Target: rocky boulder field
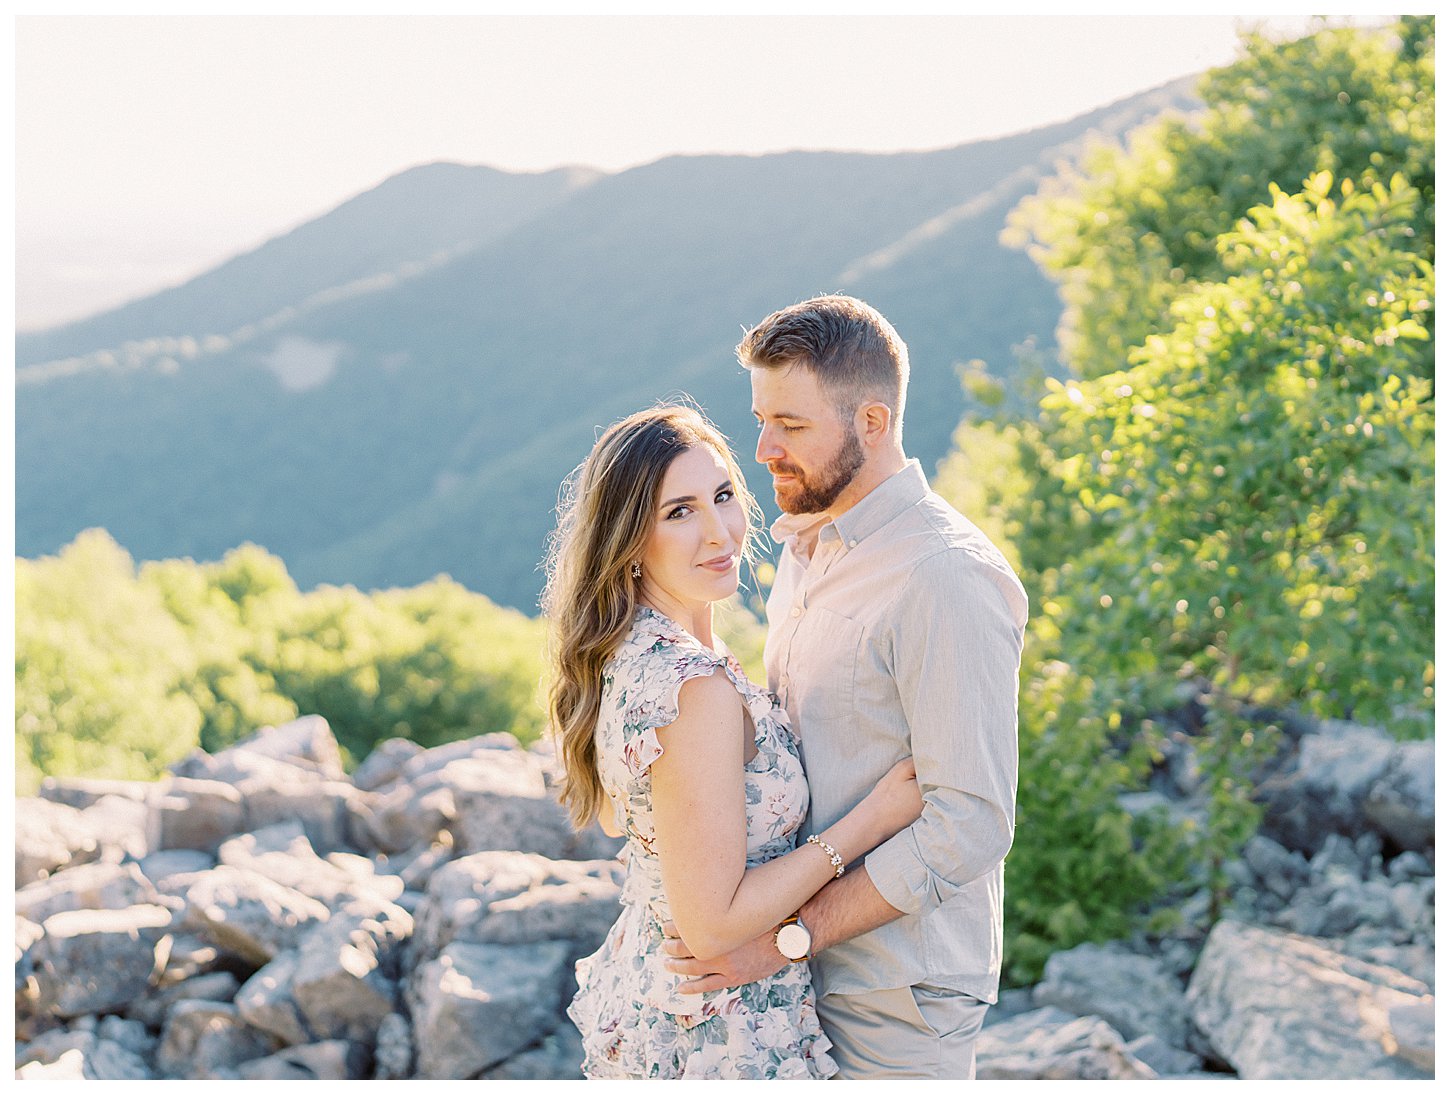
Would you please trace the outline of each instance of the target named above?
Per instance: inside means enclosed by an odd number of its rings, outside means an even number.
[[[328,724],[315,715],[260,734],[219,754],[194,753],[158,783],[56,779],[16,805],[16,1076],[26,1079],[577,1079],[582,1047],[564,1009],[574,989],[573,961],[596,948],[618,913],[619,841],[572,831],[553,791],[558,772],[551,752],[498,733],[432,748],[393,738],[346,776]],[[979,1045],[981,1078],[1425,1078],[1434,1072],[1433,743],[1397,743],[1372,728],[1326,723],[1298,735],[1265,786],[1266,821],[1236,868],[1237,891],[1225,916],[1209,927],[1206,896],[1189,904],[1176,935],[1083,946],[1052,956],[1041,984],[1004,992]],[[1188,764],[1155,793],[1172,807],[1192,810],[1197,790]]]

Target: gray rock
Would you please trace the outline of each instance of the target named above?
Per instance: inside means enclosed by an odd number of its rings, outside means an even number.
[[[1388,866],[1388,876],[1396,882],[1420,878],[1433,878],[1434,868],[1423,855],[1417,852],[1406,852],[1392,859]]]
[[[15,896],[15,912],[38,924],[57,913],[82,909],[123,909],[138,904],[167,905],[166,901],[134,863],[91,863],[65,870],[22,888]]]
[[[95,1032],[54,1030],[40,1036],[18,1050],[16,1059],[17,1075],[21,1078],[66,1078],[90,1080],[149,1080],[154,1078],[143,1057],[131,1047],[99,1036]],[[51,1070],[68,1057],[68,1062],[63,1076]]]
[[[483,1073],[480,1078],[486,1080],[583,1080],[582,1068],[584,1053],[582,1036],[572,1022],[566,1020],[536,1046],[529,1048]]]
[[[384,857],[388,873],[396,874],[403,882],[407,889],[420,890],[425,889],[432,875],[455,857],[451,833],[441,832],[437,841],[426,845],[421,845],[392,856]]]
[[[209,940],[184,930],[174,930],[171,936],[164,967],[157,982],[160,987],[167,987],[215,971],[223,960],[222,950]]]
[[[1220,921],[1212,931],[1189,986],[1188,998],[1193,1020],[1243,1079],[1370,1079],[1415,1078],[1422,1075],[1409,1064],[1390,1055],[1384,1048],[1390,1033],[1388,1009],[1422,1002],[1428,995],[1428,986],[1394,970],[1343,956],[1309,939],[1231,921]]]
[[[222,864],[252,871],[321,902],[331,910],[349,902],[364,890],[384,900],[391,900],[402,893],[404,886],[401,879],[388,876],[362,875],[354,870],[346,870],[318,856],[299,821],[290,820],[230,839],[219,848],[218,857]]]
[[[977,1051],[977,1078],[983,1080],[1033,1079],[1079,1080],[1098,1079],[1121,1080],[1154,1079],[1154,1071],[1129,1053],[1120,1035],[1102,1020],[1091,1016],[1075,1017],[1051,1006],[1026,1013],[985,1028],[979,1037]]]
[[[117,861],[143,858],[158,847],[160,842],[159,816],[153,805],[145,800],[138,801],[126,795],[105,795],[82,810],[82,814],[92,825],[102,845],[102,858]]]
[[[243,1079],[301,1080],[354,1080],[367,1078],[369,1055],[364,1047],[344,1041],[334,1040],[289,1047],[269,1057],[257,1059],[238,1066],[238,1072]]]
[[[309,928],[328,919],[330,910],[317,900],[249,870],[222,865],[202,874],[186,891],[186,927],[254,966],[261,966],[296,943]]]
[[[471,758],[482,751],[489,750],[509,752],[521,749],[519,743],[512,735],[502,732],[495,732],[444,744],[425,750],[404,762],[400,778],[406,783],[425,783],[429,777],[456,761]]]
[[[165,780],[158,783],[128,780],[102,779],[71,777],[46,777],[42,781],[38,795],[44,799],[69,806],[78,810],[84,810],[107,797],[118,797],[139,803],[148,802],[159,790],[164,789]]]
[[[423,791],[411,784],[401,784],[358,805],[351,815],[349,834],[353,845],[393,855],[420,846],[427,846],[437,842],[441,833],[449,828],[457,814],[452,790],[438,785]]]
[[[15,804],[15,886],[19,889],[63,868],[93,861],[100,857],[102,843],[92,824],[78,809],[41,798],[18,798]]]
[[[1166,1043],[1155,1035],[1147,1034],[1126,1043],[1126,1052],[1146,1065],[1163,1078],[1191,1075],[1202,1071],[1204,1062],[1199,1056],[1184,1049]]]
[[[353,773],[352,779],[355,786],[365,791],[376,791],[387,787],[402,778],[404,765],[414,757],[424,752],[423,747],[408,738],[390,738],[378,744]]]
[[[413,931],[412,917],[395,905],[379,910],[349,905],[307,935],[291,983],[292,997],[314,1038],[347,1040],[372,1046],[383,1018],[394,1010],[398,1000],[398,950]]]
[[[407,993],[417,1046],[417,1076],[424,1079],[470,1078],[503,1061],[539,1040],[540,1032],[555,1028],[570,968],[568,944],[557,942],[508,947],[488,944],[452,943],[435,959],[418,968],[409,983]]]
[[[1309,883],[1311,874],[1308,861],[1299,853],[1293,852],[1262,834],[1254,834],[1244,849],[1244,862],[1264,889],[1284,900],[1290,900],[1297,891]]]
[[[80,1051],[72,1049],[63,1054],[61,1058],[52,1064],[33,1062],[16,1070],[15,1079],[24,1081],[41,1080],[82,1081],[88,1079],[84,1072],[84,1057]]]
[[[380,1080],[392,1080],[407,1079],[413,1075],[413,1046],[411,1025],[405,1015],[395,1011],[384,1017],[378,1029],[374,1054],[374,1078]]]
[[[184,849],[152,852],[138,862],[139,870],[155,885],[175,876],[195,874],[209,870],[216,865],[216,857],[208,852]]]
[[[554,860],[567,857],[574,842],[574,831],[564,808],[547,788],[538,759],[521,749],[490,749],[449,764],[438,773],[453,793],[457,817],[454,829],[459,850],[464,853],[503,849],[535,853]]]
[[[148,1031],[146,1025],[133,1019],[112,1015],[108,1015],[101,1018],[96,1027],[97,1036],[106,1041],[114,1043],[142,1059],[149,1057],[156,1049],[157,1038]]]
[[[172,1007],[181,1000],[203,1000],[222,1003],[232,1002],[239,989],[238,979],[230,971],[216,971],[187,978],[168,985],[154,988],[134,1000],[126,1007],[125,1016],[150,1028],[159,1029],[164,1025],[166,1017]]]
[[[1027,988],[1001,989],[996,1003],[990,1007],[984,1020],[984,1025],[992,1025],[1037,1009],[1032,1000],[1032,988]]]
[[[222,842],[248,828],[241,794],[234,786],[220,781],[177,778],[171,781],[165,793],[157,801],[161,849],[189,849],[214,852]]]
[[[618,900],[623,868],[615,862],[554,861],[523,852],[489,851],[457,859],[436,872],[430,880],[426,898],[418,912],[416,953],[432,956],[454,941],[515,944],[550,939],[576,940],[578,953],[586,953],[601,942],[619,914]]]
[[[1039,1006],[1054,1006],[1074,1015],[1098,1015],[1129,1040],[1152,1034],[1169,1046],[1186,1047],[1190,1020],[1185,995],[1178,981],[1152,958],[1128,952],[1120,946],[1087,943],[1052,955],[1047,961],[1044,979],[1033,990],[1033,1002]]]
[[[1316,852],[1328,833],[1355,835],[1363,830],[1365,805],[1371,790],[1387,773],[1396,745],[1381,729],[1342,722],[1325,722],[1319,732],[1303,737],[1290,770],[1265,781],[1258,791],[1265,810],[1262,827],[1267,834],[1288,848],[1310,854]]]
[[[250,777],[236,784],[245,801],[249,829],[254,830],[285,822],[300,822],[310,841],[316,848],[329,852],[352,848],[352,817],[361,810],[362,793],[345,781],[316,779],[303,775],[288,779]]]
[[[367,1078],[368,1054],[364,1047],[341,1040],[333,1040],[289,1047],[271,1056],[246,1062],[238,1066],[237,1070],[241,1078],[251,1080],[355,1080]]]
[[[172,910],[154,905],[139,905],[117,910],[79,910],[57,913],[43,923],[44,934],[29,950],[39,991],[39,1007],[52,1014],[67,1017],[118,1010],[153,983],[165,961],[164,940],[168,945],[173,916]]]
[[[244,1062],[272,1054],[280,1047],[269,1035],[245,1024],[234,1005],[199,1000],[184,1000],[177,1003],[169,1013],[157,1052],[156,1067],[166,1077],[190,1079],[220,1079],[237,1077],[237,1067]]]
[[[1427,740],[1397,743],[1385,772],[1369,789],[1364,806],[1365,815],[1373,826],[1399,849],[1423,851],[1433,845],[1435,833],[1435,801],[1434,740]]]
[[[344,778],[340,749],[325,719],[317,715],[308,715],[278,727],[263,727],[253,736],[216,754],[210,754],[197,750],[172,768],[181,776],[237,782],[250,775],[276,776],[283,771],[275,766],[282,763],[295,774],[308,775],[318,779],[337,780]]]
[[[271,1035],[281,1044],[292,1045],[308,1042],[312,1035],[293,997],[293,982],[300,959],[300,951],[288,950],[281,953],[251,976],[237,991],[234,999],[239,1015],[248,1024]]]
[[[1432,998],[1412,1004],[1398,1005],[1387,1009],[1392,1043],[1391,1052],[1426,1073],[1433,1074],[1435,1065],[1435,1010]]]

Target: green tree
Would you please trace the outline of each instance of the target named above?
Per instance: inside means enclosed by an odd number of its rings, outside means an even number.
[[[16,561],[16,782],[21,793],[33,793],[43,775],[80,775],[117,778],[148,778],[196,747],[202,716],[197,704],[180,685],[195,670],[196,658],[186,634],[155,590],[138,582],[131,557],[102,530],[88,530],[55,557]]]
[[[1050,381],[1035,421],[965,421],[940,483],[1014,542],[1035,608],[1024,664],[1018,839],[1009,858],[1009,975],[1030,980],[1051,950],[1120,934],[1178,887],[1205,883],[1221,895],[1226,863],[1256,826],[1255,771],[1275,744],[1276,726],[1260,713],[1277,708],[1378,722],[1405,734],[1428,734],[1433,703],[1433,35],[1429,21],[1406,19],[1387,31],[1329,29],[1282,46],[1251,36],[1241,61],[1205,77],[1203,115],[1151,124],[1120,150],[1101,146],[1018,209],[1012,229],[1063,286],[1067,382]],[[1206,826],[1175,824],[1161,812],[1130,810],[1124,796],[1141,789],[1163,746],[1157,716],[1181,705],[1186,687],[1206,705],[1197,744],[1206,792]]]

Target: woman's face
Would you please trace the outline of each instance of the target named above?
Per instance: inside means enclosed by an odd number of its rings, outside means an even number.
[[[747,519],[722,459],[709,446],[697,444],[677,456],[665,473],[655,507],[653,525],[641,560],[643,592],[660,606],[688,607],[721,600],[733,594],[738,587],[741,550]]]

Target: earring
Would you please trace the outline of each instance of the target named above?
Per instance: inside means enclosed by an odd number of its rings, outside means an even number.
[[[642,577],[642,569],[639,562],[634,562],[630,568],[632,577],[638,579]]]

